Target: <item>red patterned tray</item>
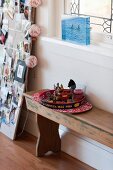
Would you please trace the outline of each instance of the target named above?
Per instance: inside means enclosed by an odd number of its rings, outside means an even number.
[[[63,113],[71,113],[69,114],[82,113],[88,111],[92,109],[92,104],[88,103],[90,102],[85,101],[84,104],[83,104],[80,106],[76,108],[68,109],[56,109],[56,111]]]
[[[79,107],[68,109],[55,109],[56,111],[64,113],[69,113],[73,114],[76,113],[80,113],[85,112],[92,109],[92,104],[91,104],[85,100],[84,99],[82,103]],[[45,93],[47,93],[47,90],[44,90],[35,94],[33,94],[33,99],[38,102],[44,105],[41,101],[42,101],[43,98],[45,98]],[[78,92],[79,94],[79,91]]]

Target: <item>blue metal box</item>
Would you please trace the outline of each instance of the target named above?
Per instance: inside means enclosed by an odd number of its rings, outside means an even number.
[[[89,45],[90,43],[90,17],[82,17],[76,16],[78,17],[73,17],[62,19],[62,40],[63,40],[74,43],[79,44],[85,45]]]

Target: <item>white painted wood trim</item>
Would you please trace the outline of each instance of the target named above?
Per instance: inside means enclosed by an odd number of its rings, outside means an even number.
[[[104,149],[104,145],[101,147],[100,148],[94,140],[92,144],[90,140],[89,141],[84,139],[83,137],[81,138],[76,135],[74,135],[71,133],[64,131],[61,129],[60,128],[60,133],[62,141],[62,151],[63,151],[75,158],[76,158],[87,164],[96,169],[101,170],[113,170],[113,155],[112,150],[110,153],[110,150],[106,150],[106,146]]]
[[[61,55],[66,57],[70,57],[69,56],[74,59],[82,61],[93,64],[110,69],[113,69],[113,48],[109,48],[104,46],[96,45],[90,45],[86,46],[78,45],[66,42],[59,39],[53,38],[44,37],[40,37],[40,42],[43,46],[44,44],[44,49],[46,52],[53,53],[56,51],[56,54]],[[75,57],[75,49],[77,54]],[[47,44],[47,49],[46,46],[46,42]]]

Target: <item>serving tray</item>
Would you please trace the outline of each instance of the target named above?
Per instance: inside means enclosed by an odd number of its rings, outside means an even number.
[[[43,91],[33,94],[33,99],[43,105],[52,109],[54,109],[59,112],[66,113],[72,113],[70,114],[76,113],[80,113],[85,112],[92,109],[92,104],[87,101],[85,97],[86,96],[84,96],[76,102],[75,101],[75,106],[73,107],[72,108],[73,104],[72,102],[69,107],[68,105],[65,104],[67,103],[63,103],[61,104],[62,103],[53,104],[53,105],[49,103],[48,105],[48,102],[46,100],[48,96],[48,93],[53,93],[54,90],[43,90]],[[78,97],[76,98],[79,98],[81,94],[80,90],[76,90],[75,92]]]

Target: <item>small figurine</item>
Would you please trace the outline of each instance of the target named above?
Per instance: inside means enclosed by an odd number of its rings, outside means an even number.
[[[68,84],[68,86],[71,90],[75,90],[76,86],[76,84],[71,78]]]

